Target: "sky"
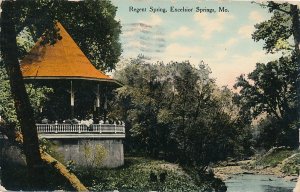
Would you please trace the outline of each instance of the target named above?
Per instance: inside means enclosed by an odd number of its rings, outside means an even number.
[[[261,7],[248,1],[221,1],[175,0],[112,0],[113,4],[118,7],[116,19],[121,21],[122,29],[121,40],[123,51],[122,58],[135,58],[138,54],[142,54],[150,58],[152,62],[159,61],[163,61],[167,63],[171,61],[184,61],[189,60],[195,67],[202,61],[210,67],[212,72],[211,76],[216,79],[216,85],[232,87],[237,77],[241,74],[247,74],[253,70],[257,62],[266,62],[279,58],[279,54],[275,55],[267,54],[263,47],[263,42],[254,42],[251,36],[254,30],[254,25],[268,19],[271,15],[268,10]],[[172,6],[176,8],[194,9],[190,12],[170,12]],[[224,7],[229,12],[219,12],[219,7]],[[152,7],[161,11],[154,13],[149,10]],[[204,9],[202,13],[196,11],[197,7]],[[167,12],[163,12],[164,7]],[[211,9],[216,10],[211,13]]]
[[[140,54],[150,58],[150,62],[163,61],[167,63],[171,61],[177,61],[177,62],[189,60],[196,68],[202,61],[210,67],[212,72],[211,76],[216,79],[217,86],[227,86],[231,89],[240,74],[247,74],[255,69],[256,63],[261,62],[265,63],[272,60],[279,58],[281,54],[267,54],[263,47],[263,42],[254,42],[251,36],[254,30],[254,25],[268,19],[272,16],[267,10],[248,0],[146,0],[111,0],[114,5],[118,7],[116,19],[120,21],[122,26],[122,33],[120,37],[123,51],[122,54],[122,59],[135,58]],[[190,12],[170,12],[172,6],[176,8],[194,9]],[[296,4],[300,7],[299,0],[291,0],[290,3]],[[219,12],[219,7],[223,7],[229,11],[226,12]],[[150,9],[151,7],[158,11],[154,13]],[[202,12],[196,12],[197,6]],[[167,11],[163,13],[163,8]],[[216,11],[211,12],[212,8]]]

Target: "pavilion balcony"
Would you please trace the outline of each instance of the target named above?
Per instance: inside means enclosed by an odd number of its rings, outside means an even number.
[[[88,126],[84,124],[36,124],[37,126],[37,131],[39,135],[39,137],[44,138],[97,138],[125,138],[125,125],[109,124],[92,124]]]

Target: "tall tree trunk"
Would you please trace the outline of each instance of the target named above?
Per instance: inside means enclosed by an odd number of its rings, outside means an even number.
[[[2,1],[1,42],[1,49],[2,55],[9,78],[10,82],[11,91],[14,102],[18,120],[20,124],[24,140],[23,148],[25,153],[29,176],[29,181],[32,187],[39,189],[43,186],[42,168],[42,161],[39,146],[37,131],[34,118],[34,113],[29,100],[25,87],[23,80],[17,55],[18,51],[17,48],[15,27],[13,19],[14,7],[14,2],[10,1]]]
[[[297,7],[297,5],[292,5],[291,3],[290,8],[290,14],[292,18],[292,30],[294,38],[295,48],[295,55],[297,60],[298,66],[298,74],[296,84],[297,82],[297,89],[296,87],[297,93],[298,111],[298,124],[300,124],[300,85],[300,27],[299,14],[299,10]],[[300,147],[300,137],[299,139],[299,149]],[[300,127],[299,128],[300,130]]]

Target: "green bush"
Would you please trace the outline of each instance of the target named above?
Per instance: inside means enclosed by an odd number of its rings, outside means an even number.
[[[114,169],[110,169],[106,168],[96,169],[91,172],[87,169],[83,168],[79,169],[77,173],[83,182],[88,186],[90,190],[95,191],[109,191],[113,190],[126,191],[148,191],[152,190],[159,191],[201,191],[202,187],[196,185],[193,179],[182,170],[181,168],[174,164],[170,164],[163,161],[159,161],[155,160],[140,158],[127,158],[123,167],[118,168]]]

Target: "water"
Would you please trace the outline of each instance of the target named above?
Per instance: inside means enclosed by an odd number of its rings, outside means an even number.
[[[285,181],[284,179],[278,178],[274,176],[266,175],[235,175],[230,179],[226,181],[225,182],[227,187],[227,191],[230,192],[292,192],[292,191],[296,184],[296,182]]]

